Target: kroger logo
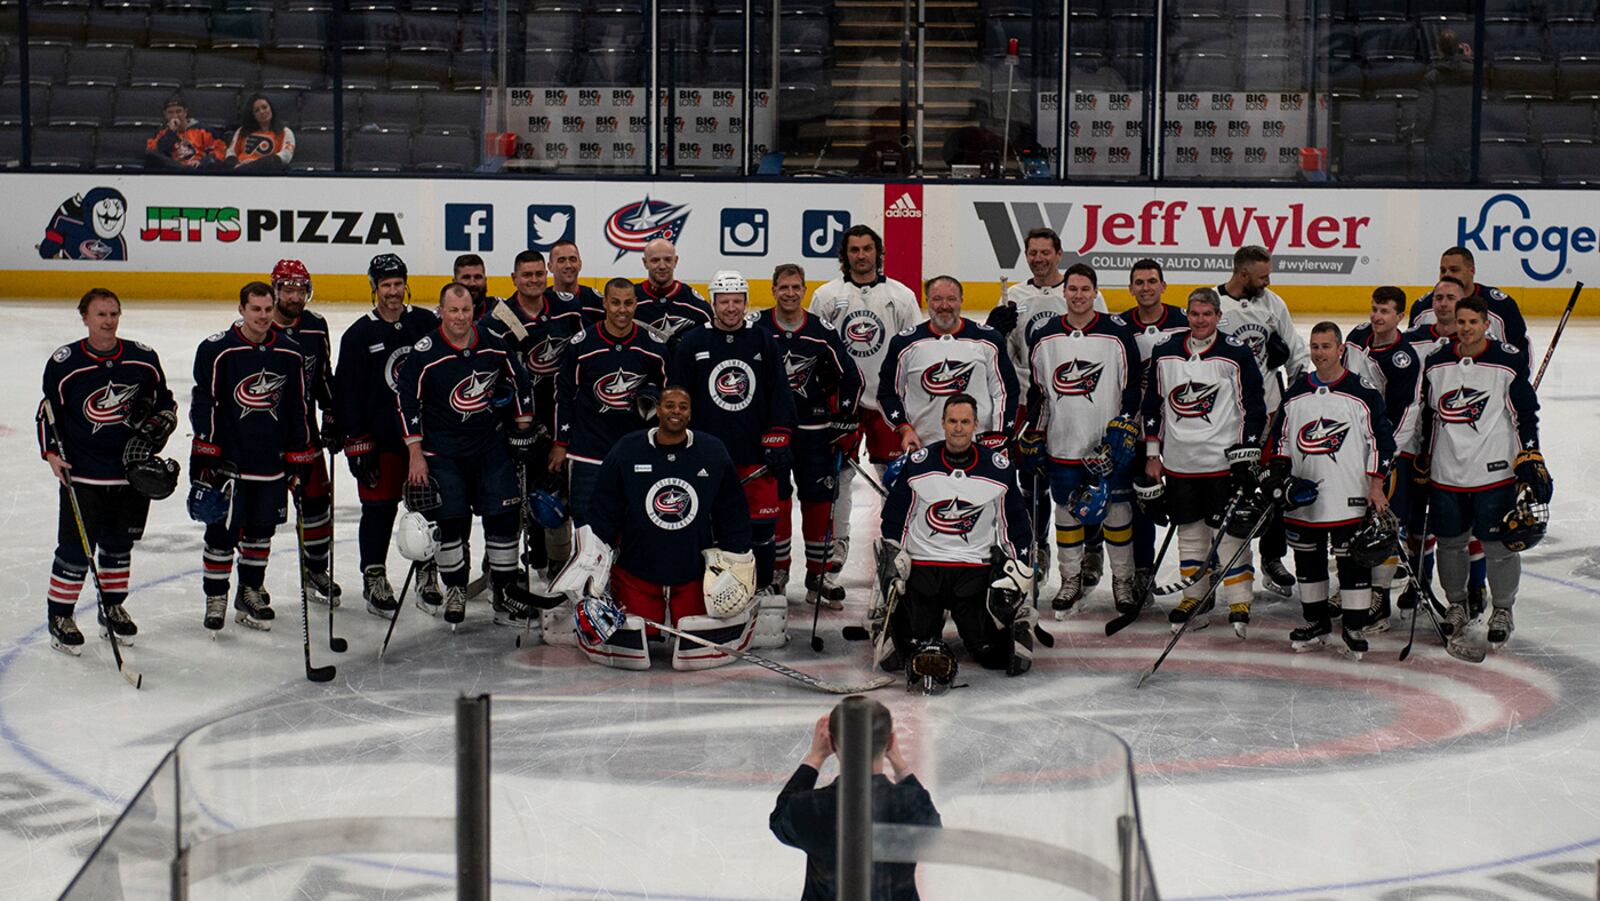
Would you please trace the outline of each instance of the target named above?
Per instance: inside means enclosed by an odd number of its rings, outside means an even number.
[[[1458,244],[1479,251],[1512,251],[1521,254],[1520,267],[1527,276],[1538,281],[1551,281],[1568,270],[1569,251],[1588,254],[1595,253],[1600,242],[1594,227],[1584,226],[1573,228],[1563,225],[1540,226],[1535,223],[1527,202],[1516,194],[1501,193],[1487,199],[1480,208],[1476,223],[1470,225],[1466,216],[1458,218]]]

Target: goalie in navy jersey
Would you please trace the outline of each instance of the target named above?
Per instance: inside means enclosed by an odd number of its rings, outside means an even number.
[[[1443,626],[1448,636],[1459,636],[1473,619],[1468,604],[1468,539],[1475,536],[1484,544],[1489,594],[1493,608],[1487,623],[1487,639],[1493,648],[1505,644],[1514,628],[1512,611],[1520,584],[1520,553],[1535,546],[1545,534],[1553,484],[1539,448],[1538,401],[1528,379],[1528,358],[1514,344],[1489,340],[1489,309],[1482,297],[1466,297],[1455,304],[1457,343],[1436,350],[1426,361],[1423,379],[1423,446],[1415,462],[1418,471],[1429,474],[1431,485],[1429,524],[1438,541],[1437,566],[1449,605]]]
[[[73,614],[89,568],[68,490],[75,492],[88,542],[95,554],[101,589],[99,620],[102,630],[112,629],[120,642],[129,645],[138,628],[125,610],[133,544],[143,536],[150,501],[171,495],[177,480],[177,465],[157,456],[176,426],[176,405],[156,351],[142,343],[118,337],[122,309],[118,295],[102,287],[85,292],[76,308],[88,332],[85,338],[58,348],[45,366],[38,436],[41,455],[60,484],[57,543],[46,597],[48,630],[53,648],[76,656],[84,641]],[[56,428],[50,428],[43,412],[48,403]]]
[[[1383,482],[1393,463],[1395,446],[1381,393],[1371,381],[1342,365],[1342,337],[1336,324],[1322,321],[1312,328],[1308,348],[1313,370],[1297,378],[1285,394],[1268,451],[1262,490],[1268,496],[1290,498],[1291,478],[1316,487],[1314,500],[1285,510],[1283,515],[1288,543],[1293,551],[1305,626],[1290,633],[1294,650],[1308,650],[1323,645],[1330,629],[1328,556],[1331,549],[1336,561],[1345,653],[1357,660],[1369,647],[1363,631],[1374,621],[1370,607],[1373,570],[1350,545],[1367,522],[1389,508]]]
[[[296,341],[271,327],[275,302],[272,287],[262,282],[251,282],[240,289],[239,320],[231,327],[204,340],[196,351],[190,420],[193,430],[190,476],[194,486],[190,506],[191,516],[204,523],[204,627],[214,633],[223,628],[231,573],[237,548],[239,585],[234,604],[238,623],[267,631],[276,617],[263,584],[275,527],[287,520],[287,488],[304,483],[318,454],[308,420],[305,384],[305,357]]]
[[[715,317],[712,324],[693,328],[681,336],[669,369],[668,383],[682,385],[690,391],[700,432],[715,436],[723,443],[743,479],[751,523],[758,595],[758,620],[752,647],[781,647],[787,640],[787,600],[770,592],[775,564],[774,538],[778,511],[777,478],[787,478],[793,462],[791,444],[796,422],[795,403],[780,348],[773,337],[747,320],[748,284],[739,272],[721,271],[715,274],[709,287]],[[768,471],[756,474],[764,464]]]
[[[801,505],[807,599],[812,603],[823,602],[831,609],[843,609],[844,590],[824,568],[831,561],[833,504],[837,498],[841,460],[846,445],[859,443],[857,417],[862,391],[862,377],[841,336],[829,323],[804,309],[805,271],[793,262],[777,265],[773,277],[774,308],[754,314],[756,325],[771,335],[781,349],[784,367],[796,406],[797,428],[794,437],[792,479],[779,472],[774,594],[783,595],[791,567],[792,503],[797,494]]]
[[[463,286],[452,282],[440,290],[438,330],[419,339],[402,362],[397,382],[398,414],[408,454],[408,484],[422,488],[436,482],[440,503],[436,513],[440,541],[436,558],[444,588],[443,616],[453,628],[465,620],[468,542],[472,514],[482,517],[496,623],[521,625],[532,612],[531,596],[515,582],[519,570],[517,548],[521,498],[510,450],[526,454],[533,445],[533,419],[525,372],[512,358],[513,351],[492,334],[472,323],[472,294]]]
[[[689,389],[671,384],[660,393],[656,428],[626,434],[606,456],[596,480],[588,522],[576,531],[574,556],[551,587],[581,600],[609,596],[626,616],[614,631],[585,628],[581,615],[602,605],[580,603],[579,645],[591,662],[638,671],[650,667],[648,637],[659,636],[647,623],[661,623],[742,649],[750,646],[755,623],[752,608],[756,583],[749,514],[734,459],[716,436],[688,428],[694,404]],[[680,639],[673,647],[673,668],[690,670],[721,666],[736,658]]]

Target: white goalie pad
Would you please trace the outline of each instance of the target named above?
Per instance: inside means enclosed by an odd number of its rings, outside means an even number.
[[[704,639],[741,650],[748,650],[753,632],[754,620],[748,607],[743,613],[727,618],[694,615],[681,618],[675,627]],[[735,661],[739,658],[714,648],[708,648],[678,636],[674,644],[672,662],[673,669],[688,671],[715,668]]]
[[[789,639],[787,631],[788,612],[787,597],[766,593],[757,596],[757,603],[754,609],[754,627],[750,643],[752,648],[759,649],[781,648],[787,644]]]
[[[1034,578],[1032,569],[1016,559],[1008,559],[1003,564],[995,579],[991,583],[991,588],[997,590],[1007,590],[1014,591],[1021,595],[1030,595]]]
[[[548,645],[575,647],[579,644],[573,618],[573,602],[569,599],[554,608],[539,611],[540,625],[544,642]]]
[[[566,594],[569,598],[580,595],[599,596],[607,591],[615,552],[607,543],[594,534],[591,528],[586,525],[578,529],[574,537],[572,557],[551,585],[551,591]]]
[[[753,552],[733,553],[716,548],[704,550],[705,566],[703,585],[705,607],[710,616],[728,620],[749,610],[755,594],[755,564]]]
[[[581,634],[574,631],[575,642],[591,662],[610,667],[631,670],[647,670],[651,666],[644,619],[630,614],[621,626],[604,642],[598,645],[591,644]]]

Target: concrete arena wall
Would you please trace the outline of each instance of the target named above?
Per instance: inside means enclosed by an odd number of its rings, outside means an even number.
[[[1419,294],[1436,271],[1439,251],[1457,243],[1474,250],[1479,280],[1515,294],[1529,316],[1559,315],[1576,280],[1600,284],[1600,249],[1592,191],[1128,187],[772,181],[517,180],[394,178],[237,178],[79,173],[0,175],[8,202],[0,227],[0,298],[75,298],[92,285],[109,287],[128,299],[232,299],[243,282],[264,276],[279,258],[298,257],[313,271],[318,302],[370,302],[364,268],[375,253],[394,252],[408,262],[416,299],[431,302],[459,252],[478,252],[491,271],[491,294],[510,294],[509,274],[515,253],[569,236],[584,252],[585,282],[598,288],[609,276],[643,277],[640,249],[651,236],[666,234],[680,246],[680,278],[703,287],[716,269],[738,268],[752,281],[755,305],[770,304],[770,271],[779,262],[800,262],[814,286],[838,274],[834,248],[845,225],[867,223],[886,236],[886,273],[911,284],[940,273],[963,280],[971,308],[992,307],[1004,278],[1028,278],[1021,240],[1031,226],[1048,225],[1061,233],[1068,261],[1094,264],[1113,309],[1129,305],[1125,273],[1132,260],[1152,256],[1165,265],[1173,301],[1189,286],[1222,282],[1238,244],[1264,244],[1275,254],[1274,284],[1299,313],[1362,314],[1376,285],[1393,282]],[[1577,314],[1600,315],[1600,304],[1587,304]]]

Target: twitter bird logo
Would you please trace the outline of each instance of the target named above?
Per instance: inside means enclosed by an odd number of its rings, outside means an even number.
[[[575,240],[575,207],[568,205],[533,204],[527,207],[528,234],[527,243],[528,249],[549,253],[558,242]]]

